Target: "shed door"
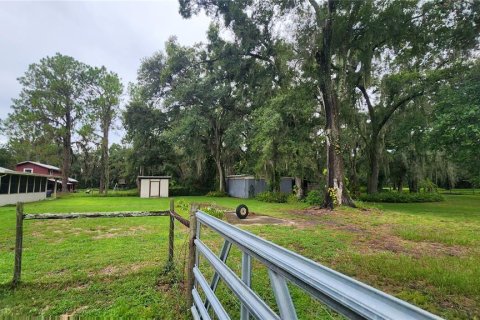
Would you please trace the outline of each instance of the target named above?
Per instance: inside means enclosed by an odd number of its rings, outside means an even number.
[[[151,180],[150,183],[150,197],[159,197],[160,195],[160,180]]]

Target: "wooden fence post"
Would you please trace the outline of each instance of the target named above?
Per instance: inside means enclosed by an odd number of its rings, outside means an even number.
[[[16,210],[16,237],[15,250],[14,273],[12,283],[13,287],[16,287],[20,283],[21,277],[22,258],[23,242],[23,203],[17,201]]]
[[[174,225],[175,219],[173,215],[174,209],[174,200],[170,198],[170,217],[169,236],[169,253],[168,262],[169,266],[173,266],[174,254]]]
[[[193,299],[192,292],[194,285],[194,276],[193,269],[195,265],[196,254],[196,250],[194,242],[197,232],[197,219],[195,214],[198,209],[198,204],[191,204],[190,215],[189,243],[189,252],[187,264],[187,281],[186,285],[187,305],[189,308],[193,303]]]

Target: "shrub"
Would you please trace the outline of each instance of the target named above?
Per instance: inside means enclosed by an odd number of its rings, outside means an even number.
[[[287,203],[298,203],[299,201],[299,200],[295,194],[289,194],[287,198]]]
[[[228,194],[226,192],[222,191],[211,191],[206,194],[207,197],[228,197]]]
[[[310,205],[313,206],[317,206],[322,205],[324,198],[324,196],[322,192],[318,190],[313,190],[309,191],[305,199],[305,202]]]
[[[377,202],[398,203],[433,202],[438,202],[444,200],[443,196],[437,193],[414,193],[392,192],[382,192],[374,194],[364,194],[360,196],[360,201],[371,202]]]
[[[288,194],[280,192],[272,192],[268,191],[266,192],[258,193],[255,198],[260,201],[274,203],[283,203],[287,202]]]
[[[225,211],[217,208],[211,207],[205,207],[201,209],[201,210],[209,214],[210,215],[215,217],[219,219],[223,219],[225,214]]]
[[[438,192],[438,186],[429,179],[427,179],[420,182],[420,189],[424,192],[434,193]]]
[[[169,189],[169,195],[172,196],[199,196],[204,195],[206,191],[204,190],[199,190],[191,187],[177,186],[171,186]]]
[[[175,201],[175,211],[178,212],[189,213],[190,207],[190,203],[183,199],[179,199],[178,201]]]

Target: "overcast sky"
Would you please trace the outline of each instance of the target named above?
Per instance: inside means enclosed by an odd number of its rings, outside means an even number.
[[[12,98],[16,97],[20,91],[20,87],[16,79],[24,74],[29,64],[37,62],[43,57],[53,55],[57,52],[72,56],[78,60],[90,65],[99,66],[104,65],[109,69],[119,74],[125,85],[135,80],[138,67],[142,58],[164,48],[164,43],[171,35],[175,35],[181,44],[191,44],[205,40],[205,36],[210,20],[202,15],[185,20],[178,14],[178,0],[162,0],[164,1],[100,2],[57,2],[0,2],[0,118],[5,118],[9,112]],[[114,132],[112,138],[118,142],[120,133]],[[5,142],[5,138],[0,135],[0,142]]]

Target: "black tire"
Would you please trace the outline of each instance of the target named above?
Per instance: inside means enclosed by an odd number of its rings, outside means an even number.
[[[247,206],[243,204],[240,204],[236,209],[236,214],[239,219],[244,219],[248,217],[249,211]]]

